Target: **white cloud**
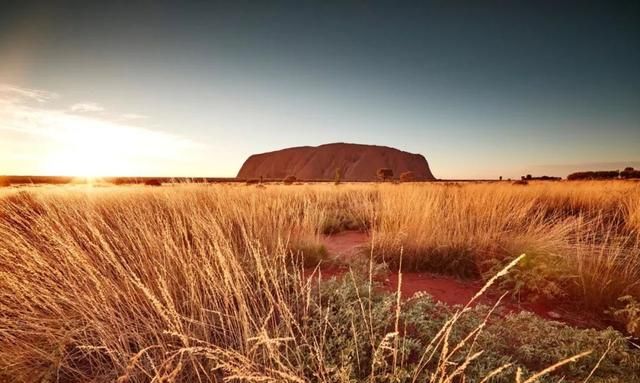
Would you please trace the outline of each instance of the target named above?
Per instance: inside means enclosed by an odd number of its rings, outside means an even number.
[[[132,113],[127,113],[121,115],[122,118],[130,120],[137,120],[150,118],[148,116],[140,114]]]
[[[60,96],[53,92],[18,87],[7,84],[0,84],[0,101],[6,102],[13,102],[36,101],[42,103],[58,98]]]
[[[87,102],[83,103],[77,103],[71,106],[70,109],[73,112],[89,113],[92,112],[100,112],[106,110],[102,106],[96,103],[90,102]]]

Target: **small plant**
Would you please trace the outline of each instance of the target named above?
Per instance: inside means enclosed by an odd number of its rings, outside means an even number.
[[[408,172],[403,172],[400,176],[400,181],[403,182],[411,182],[415,181],[416,177],[414,172],[410,171],[406,171]]]
[[[609,311],[617,321],[621,322],[625,327],[626,331],[634,337],[640,338],[640,303],[633,296],[623,296],[618,299],[621,303],[625,305],[623,308],[615,310]]]
[[[336,168],[335,171],[334,183],[335,185],[339,185],[341,183],[342,177],[342,169],[340,168]]]
[[[296,261],[300,261],[304,267],[315,267],[323,261],[327,259],[328,255],[327,249],[324,245],[308,242],[303,242],[291,248],[292,255]]]
[[[156,179],[147,179],[149,180],[145,180],[144,184],[147,186],[153,186],[157,187],[158,186],[162,186],[162,182],[160,180]]]
[[[393,177],[393,170],[389,168],[379,168],[376,174],[378,179],[383,182],[389,180]]]
[[[562,288],[563,280],[561,276],[565,274],[560,258],[543,253],[537,253],[534,251],[526,251],[527,257],[520,262],[517,268],[515,268],[500,281],[497,285],[504,291],[509,291],[513,296],[525,301],[551,300],[562,298],[567,294]],[[489,269],[485,276],[490,276],[494,274],[502,267],[504,262],[497,259],[489,259],[484,262]]]
[[[297,181],[297,179],[295,176],[291,175],[285,177],[283,181],[284,184],[287,185],[291,185]]]

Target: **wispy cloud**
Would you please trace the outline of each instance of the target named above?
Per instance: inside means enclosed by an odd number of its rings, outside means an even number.
[[[74,112],[88,113],[95,112],[101,112],[105,110],[105,108],[100,105],[96,103],[90,102],[82,102],[84,103],[79,103],[73,104],[70,108],[71,111]]]
[[[76,104],[84,107],[72,109],[53,109],[26,101],[32,99],[41,102],[54,93],[14,87],[3,87],[0,92],[0,167],[11,172],[37,174],[69,174],[83,172],[87,174],[136,176],[145,175],[182,175],[203,161],[201,156],[206,153],[203,145],[181,135],[136,126],[133,121],[113,121],[94,113],[75,113],[79,111],[98,111],[97,104],[85,107],[91,103]],[[8,155],[18,148],[28,149],[21,151],[29,154],[19,158]]]
[[[145,115],[133,113],[126,113],[121,115],[121,116],[123,119],[132,120],[136,120],[147,119],[150,117]]]
[[[42,103],[55,99],[59,97],[57,93],[46,91],[19,87],[7,84],[0,84],[0,100],[6,102],[12,102],[35,101]]]

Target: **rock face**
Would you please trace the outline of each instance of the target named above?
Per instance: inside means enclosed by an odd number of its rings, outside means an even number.
[[[376,173],[379,168],[389,168],[393,170],[394,178],[398,178],[401,173],[411,170],[415,175],[415,180],[431,180],[435,179],[431,172],[424,156],[406,152],[393,148],[381,146],[341,143],[335,143],[313,147],[309,146],[289,148],[271,152],[251,155],[244,163],[236,177],[246,179],[265,177],[265,179],[280,179],[292,175],[301,180],[334,180],[337,168],[341,170],[341,179],[345,181],[367,181],[376,179]]]

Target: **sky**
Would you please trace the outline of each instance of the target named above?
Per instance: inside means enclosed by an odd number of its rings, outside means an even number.
[[[425,155],[435,176],[443,179],[518,177],[523,174],[566,176],[570,171],[640,167],[640,3],[636,1],[571,2],[567,1],[445,1],[389,2],[351,1],[169,2],[165,1],[43,2],[4,0],[0,12],[0,174],[25,175],[200,176],[234,177],[248,155],[287,147],[342,142],[383,145]]]

